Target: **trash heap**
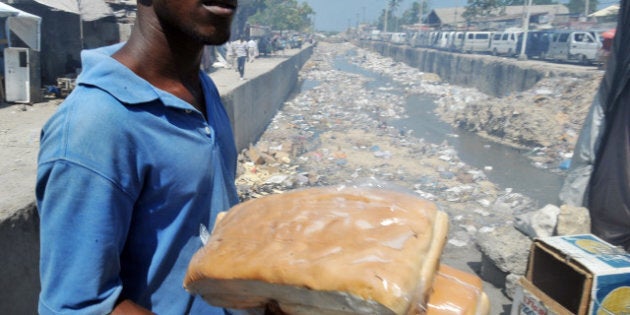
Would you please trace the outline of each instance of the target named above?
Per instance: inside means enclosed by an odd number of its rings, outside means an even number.
[[[487,95],[474,88],[458,87],[440,81],[436,75],[424,74],[417,69],[381,56],[376,53],[362,49],[358,49],[359,58],[355,58],[356,63],[364,67],[391,77],[396,81],[407,86],[407,92],[411,94],[426,94],[434,96],[438,105],[436,112],[442,119],[452,125],[478,134],[504,144],[523,149],[531,149],[531,158],[537,167],[557,171],[566,170],[580,131],[603,75],[601,71],[568,71],[558,74],[551,72],[531,89],[500,98]]]
[[[500,190],[486,178],[486,171],[469,166],[460,160],[455,149],[447,142],[437,144],[412,136],[410,132],[387,124],[389,117],[405,117],[403,97],[392,93],[386,88],[371,90],[365,87],[370,78],[334,69],[334,61],[337,56],[342,56],[357,48],[351,45],[321,43],[301,72],[301,78],[317,82],[316,86],[304,91],[284,104],[257,143],[244,150],[239,156],[237,185],[242,201],[297,188],[373,181],[404,188],[440,205],[455,223],[450,227],[448,245],[457,248],[473,245],[478,233],[489,233],[499,227],[511,224],[514,214],[532,208],[532,200],[509,189]],[[424,74],[399,64],[394,66],[397,80],[401,77],[411,76],[408,82],[414,82],[410,89],[443,89],[438,78],[431,74]],[[366,53],[367,59],[372,65],[381,62],[382,69],[393,68],[384,58]],[[363,59],[363,51],[352,58]]]

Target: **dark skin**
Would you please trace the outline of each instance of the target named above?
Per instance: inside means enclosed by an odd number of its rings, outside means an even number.
[[[236,7],[236,0],[207,1],[195,0],[139,0],[136,24],[128,42],[113,57],[155,86],[174,95],[191,104],[205,115],[205,102],[201,86],[199,74],[202,52],[204,45],[221,45],[229,39],[232,16],[228,13],[228,9]],[[201,4],[206,2],[225,11],[215,14]]]
[[[112,57],[158,88],[168,92],[189,103],[206,117],[205,102],[199,72],[203,47],[207,45],[221,45],[229,39],[231,22],[237,6],[237,0],[139,0],[136,24],[128,42],[117,52]],[[121,298],[111,314],[153,314],[152,312],[128,299]]]

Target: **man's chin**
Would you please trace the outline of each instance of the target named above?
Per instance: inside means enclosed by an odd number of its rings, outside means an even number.
[[[218,34],[214,34],[210,36],[200,36],[199,40],[205,45],[221,45],[227,42],[230,38],[230,32],[226,32],[224,33]]]

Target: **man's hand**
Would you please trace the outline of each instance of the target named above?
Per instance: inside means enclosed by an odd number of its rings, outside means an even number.
[[[154,313],[138,305],[130,300],[124,300],[117,305],[112,312],[111,315],[153,315]]]

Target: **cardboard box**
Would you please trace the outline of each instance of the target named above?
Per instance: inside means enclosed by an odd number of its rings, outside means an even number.
[[[590,234],[552,237],[538,239],[533,242],[526,276],[520,280],[520,286],[517,290],[512,308],[512,315],[521,314],[568,314],[587,315],[630,314],[630,254]]]

